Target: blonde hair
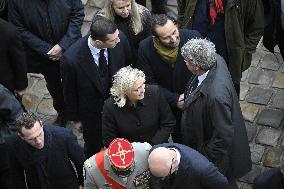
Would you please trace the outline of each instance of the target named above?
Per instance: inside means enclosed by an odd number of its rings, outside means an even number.
[[[132,90],[131,89],[136,81],[137,81],[139,77],[141,77],[145,78],[145,74],[140,70],[135,68],[130,67],[132,66],[128,66],[120,69],[113,77],[113,84],[110,90],[111,95],[113,95],[115,101],[115,105],[116,103],[118,107],[122,107],[125,105],[126,101],[126,92],[130,90]]]
[[[131,27],[133,31],[136,35],[142,31],[143,31],[143,23],[142,14],[143,6],[140,5],[135,2],[135,0],[130,0],[131,2],[131,23]],[[113,7],[113,2],[117,0],[106,0],[104,8],[101,13],[101,15],[113,21],[114,21],[115,13]],[[126,0],[121,0],[124,1]]]

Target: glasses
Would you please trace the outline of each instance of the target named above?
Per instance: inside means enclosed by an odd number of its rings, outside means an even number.
[[[172,158],[171,166],[169,172],[167,176],[163,177],[162,176],[162,180],[166,180],[171,176],[173,167],[174,158]]]

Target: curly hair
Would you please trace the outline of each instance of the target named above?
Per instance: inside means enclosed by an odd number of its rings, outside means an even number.
[[[188,63],[193,64],[199,67],[203,70],[206,71],[213,67],[216,63],[216,52],[215,45],[210,41],[206,39],[199,39],[195,38],[190,40],[186,43],[185,43],[181,49],[181,55],[182,55],[184,59],[188,61]]]
[[[31,112],[24,112],[22,113],[16,118],[15,125],[17,128],[19,133],[21,134],[22,128],[31,129],[37,121],[40,123],[40,119]]]
[[[113,77],[113,84],[110,90],[111,95],[113,95],[115,101],[115,105],[116,103],[118,107],[122,107],[125,105],[126,101],[126,92],[132,89],[132,88],[134,84],[138,79],[140,77],[141,77],[145,78],[145,74],[141,70],[134,68],[130,67],[132,66],[128,66],[120,69]]]

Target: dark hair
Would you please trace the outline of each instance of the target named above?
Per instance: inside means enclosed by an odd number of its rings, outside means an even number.
[[[24,112],[22,113],[16,118],[15,125],[17,128],[19,133],[22,134],[21,132],[22,128],[31,129],[37,121],[40,122],[39,118],[38,118],[31,112]]]
[[[93,40],[97,40],[106,41],[107,39],[107,34],[113,34],[118,29],[115,23],[108,19],[104,17],[100,16],[95,16],[92,22],[90,29],[91,37]]]
[[[153,16],[152,14],[151,21],[151,29],[152,35],[157,36],[155,37],[159,37],[157,33],[156,32],[156,27],[159,26],[164,26],[167,22],[169,20],[173,21],[173,23],[176,23],[176,21],[172,18],[164,14],[154,14]]]

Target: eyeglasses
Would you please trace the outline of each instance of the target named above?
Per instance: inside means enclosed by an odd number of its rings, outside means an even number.
[[[173,156],[171,166],[169,172],[167,176],[163,177],[162,176],[162,180],[166,180],[171,176],[173,167],[174,158]]]

